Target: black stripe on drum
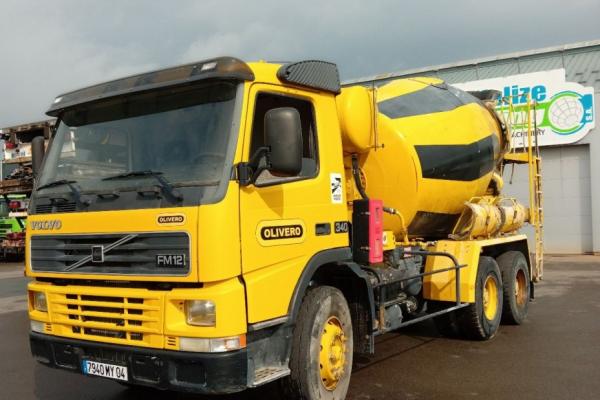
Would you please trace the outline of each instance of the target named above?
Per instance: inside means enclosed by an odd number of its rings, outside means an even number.
[[[471,181],[479,178],[487,174],[493,170],[494,166],[494,149],[493,134],[473,143],[464,145],[416,145],[415,148],[421,164],[423,178],[444,180],[467,181]]]
[[[407,229],[411,237],[419,237],[427,239],[434,239],[447,238],[455,226],[460,214],[449,214],[429,212],[422,211],[418,211]]]
[[[378,103],[378,111],[383,114],[392,119],[427,114],[449,111],[466,104],[475,103],[481,104],[480,101],[471,95],[459,89],[443,84],[438,85],[429,85],[420,90],[385,100]]]

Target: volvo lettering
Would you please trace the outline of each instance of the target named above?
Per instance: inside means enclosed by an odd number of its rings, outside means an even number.
[[[32,221],[30,222],[30,226],[32,230],[57,230],[61,228],[62,224],[60,220],[41,220],[39,221]]]

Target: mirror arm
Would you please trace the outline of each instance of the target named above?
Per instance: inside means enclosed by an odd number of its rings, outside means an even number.
[[[56,119],[54,125],[50,128],[51,134],[49,139],[51,139],[55,136],[59,126],[62,120],[62,114],[60,114]]]
[[[253,154],[248,163],[250,167],[254,169],[258,168],[259,163],[262,158],[268,155],[270,151],[270,147],[264,146],[263,147],[259,147],[254,154]]]
[[[237,177],[239,182],[241,186],[247,186],[255,182],[258,177],[264,170],[268,169],[268,156],[271,148],[265,146],[258,148],[254,154],[250,158],[248,162],[242,162],[237,165]],[[263,157],[267,157],[267,166],[260,166],[260,162]]]

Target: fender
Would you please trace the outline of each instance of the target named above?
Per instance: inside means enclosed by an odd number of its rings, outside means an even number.
[[[373,354],[374,348],[373,322],[376,321],[375,300],[370,280],[367,274],[359,265],[352,261],[352,253],[349,247],[321,251],[313,256],[307,264],[300,277],[290,301],[287,324],[294,325],[296,318],[306,292],[315,282],[336,287],[342,291],[350,304],[356,338],[355,343],[355,352],[360,353]],[[352,303],[356,304],[353,308]]]
[[[288,321],[295,321],[304,296],[311,283],[318,269],[322,266],[329,264],[338,264],[340,268],[347,267],[357,278],[365,281],[368,289],[372,289],[366,273],[355,263],[352,260],[352,253],[350,247],[339,248],[326,250],[316,253],[308,262],[302,273],[292,296],[288,310]],[[372,315],[374,315],[374,300],[372,290],[369,290],[369,300],[372,310]]]
[[[249,325],[248,334],[248,387],[255,387],[290,374],[288,364],[291,351],[291,346],[294,326],[303,299],[310,286],[316,283],[334,286],[342,290],[351,305],[351,313],[353,317],[354,349],[355,353],[374,354],[374,346],[373,321],[375,321],[375,305],[373,291],[367,274],[357,264],[352,261],[352,254],[349,246],[321,251],[315,254],[306,265],[296,285],[289,304],[287,316],[277,319]],[[256,372],[267,370],[275,371],[269,376],[264,378]]]
[[[529,261],[530,275],[532,265],[528,256],[527,239],[525,235],[514,235],[509,237],[473,240],[440,240],[427,247],[427,251],[449,253],[455,255],[459,262],[466,265],[461,271],[461,302],[475,303],[476,279],[480,255],[489,256],[495,258],[504,252],[510,250],[522,251]],[[456,292],[454,284],[454,278],[448,278],[440,274],[426,275],[423,281],[423,296],[425,300],[456,302]],[[449,262],[442,257],[433,255],[426,257],[425,272],[430,272],[447,267]]]

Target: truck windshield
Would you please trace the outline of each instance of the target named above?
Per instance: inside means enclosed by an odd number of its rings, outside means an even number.
[[[36,204],[44,203],[44,196],[53,201],[58,198],[80,202],[76,197],[85,197],[85,208],[90,209],[98,208],[96,203],[102,203],[101,209],[138,208],[197,204],[217,201],[220,190],[230,176],[230,143],[233,130],[233,115],[238,84],[224,81],[207,83],[184,88],[175,88],[121,97],[87,105],[66,111],[63,115],[47,155],[36,193]],[[165,195],[160,189],[176,190],[177,196]],[[131,201],[141,197],[145,198],[136,204]],[[146,201],[154,194],[155,201]],[[151,174],[139,171],[158,171]],[[160,182],[168,182],[168,188]],[[155,174],[161,174],[158,181]],[[132,191],[134,196],[125,194]],[[111,193],[110,197],[101,194]]]

